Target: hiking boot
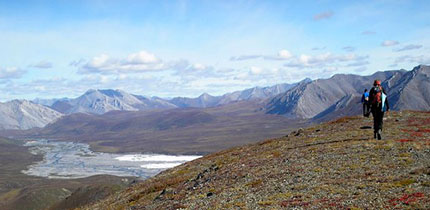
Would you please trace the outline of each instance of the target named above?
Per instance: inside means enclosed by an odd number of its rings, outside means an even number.
[[[378,138],[377,137],[377,133],[378,132],[374,131],[374,139]]]
[[[377,133],[377,137],[379,141],[380,140],[382,139],[381,134],[382,132],[380,128]]]

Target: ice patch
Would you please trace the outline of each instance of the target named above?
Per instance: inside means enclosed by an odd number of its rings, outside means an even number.
[[[118,157],[114,158],[120,161],[125,161],[152,162],[172,162],[189,161],[202,157],[200,156],[183,156],[163,155],[153,155],[147,154],[149,155],[139,154],[134,154],[130,155],[125,155]]]
[[[165,169],[174,167],[179,165],[183,163],[179,162],[175,162],[173,163],[159,163],[147,164],[141,165],[142,168],[151,169]]]

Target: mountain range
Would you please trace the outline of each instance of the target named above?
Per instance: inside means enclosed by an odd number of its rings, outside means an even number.
[[[2,118],[7,120],[0,122],[0,129],[28,129],[34,127],[42,127],[49,123],[55,122],[59,117],[76,113],[83,113],[101,115],[113,111],[145,111],[181,108],[205,108],[222,106],[243,101],[253,101],[261,104],[256,110],[269,114],[281,115],[291,119],[309,119],[315,121],[323,121],[346,115],[360,114],[359,98],[364,89],[371,89],[374,79],[380,79],[384,88],[388,91],[388,99],[393,110],[411,109],[416,110],[430,110],[430,66],[420,65],[410,71],[402,70],[381,71],[368,76],[363,76],[348,74],[337,74],[327,79],[320,79],[314,80],[306,79],[294,84],[280,84],[269,87],[257,87],[225,94],[221,96],[213,96],[205,93],[196,98],[178,97],[167,99],[156,97],[149,97],[131,94],[121,90],[89,90],[78,98],[46,99],[36,99],[31,102],[20,101],[25,104],[27,112],[33,114],[22,114],[23,112],[10,111],[14,105],[14,110],[19,110],[19,104],[12,102],[3,103],[0,107]]]
[[[336,104],[341,104],[347,102],[344,97],[350,95],[361,95],[365,89],[370,89],[375,79],[381,80],[383,88],[387,90],[388,100],[393,110],[403,110],[407,109],[420,110],[430,110],[430,66],[420,65],[409,71],[402,70],[378,72],[368,76],[364,76],[345,74],[337,74],[328,79],[320,79],[309,82],[301,82],[296,86],[287,91],[267,100],[263,108],[268,114],[276,114],[285,116],[291,118],[305,118],[309,119],[314,117],[321,118],[322,114],[327,114],[334,110],[332,106]],[[355,100],[355,105],[358,107],[359,100]],[[350,114],[355,114],[358,112],[354,112]],[[337,110],[339,113],[339,105]],[[343,107],[349,108],[347,105]]]

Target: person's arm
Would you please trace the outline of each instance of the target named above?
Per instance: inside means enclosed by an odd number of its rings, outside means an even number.
[[[371,88],[371,90],[369,92],[369,103],[372,104],[373,103],[374,89],[375,88]]]
[[[388,95],[385,100],[386,110],[387,111],[391,110],[390,109],[388,101]]]
[[[365,99],[365,97],[363,93],[361,100],[361,103],[363,103]]]

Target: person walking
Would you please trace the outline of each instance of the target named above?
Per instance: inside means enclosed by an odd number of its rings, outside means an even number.
[[[365,89],[363,94],[362,97],[361,101],[363,105],[363,116],[368,117],[369,117],[370,113],[370,107],[369,98],[369,94],[367,89]]]
[[[385,91],[381,85],[381,81],[379,80],[375,80],[372,88],[370,91],[369,96],[369,100],[374,123],[374,138],[380,140],[382,139],[383,119],[385,111],[389,111],[389,106],[386,92]]]

